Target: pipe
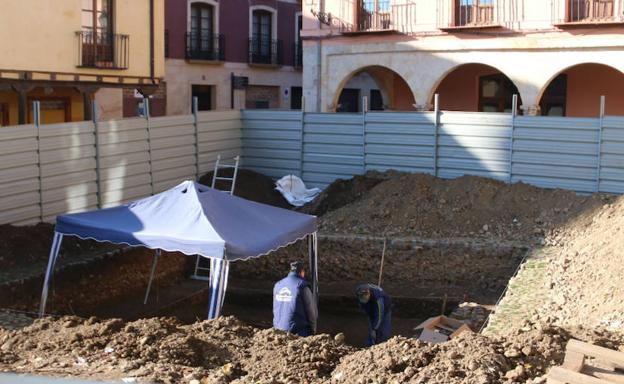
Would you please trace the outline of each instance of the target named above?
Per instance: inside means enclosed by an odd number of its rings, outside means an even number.
[[[154,50],[155,52],[154,29],[154,0],[150,0],[149,4],[150,20],[150,73],[150,77],[152,84],[155,84],[155,55]]]

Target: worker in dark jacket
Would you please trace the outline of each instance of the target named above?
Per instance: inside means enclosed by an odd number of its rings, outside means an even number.
[[[302,336],[309,336],[316,333],[316,326],[318,314],[317,310],[316,301],[309,284],[305,279],[305,270],[303,264],[299,262],[291,262],[290,272],[286,277],[275,284],[273,292],[273,324],[274,328],[282,330]]]
[[[360,307],[367,315],[369,323],[369,328],[368,345],[371,346],[385,341],[389,339],[391,335],[391,301],[389,296],[385,293],[381,287],[373,284],[360,284],[356,290],[356,294]]]

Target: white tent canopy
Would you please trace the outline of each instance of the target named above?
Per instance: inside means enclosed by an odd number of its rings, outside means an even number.
[[[192,181],[186,181],[171,189],[131,203],[112,208],[58,216],[41,298],[40,316],[45,310],[49,285],[63,236],[68,235],[99,241],[145,247],[156,250],[155,261],[161,250],[181,252],[188,255],[200,255],[211,259],[209,319],[218,317],[222,306],[228,278],[229,262],[262,256],[306,237],[309,242],[310,272],[314,294],[318,292],[317,288],[318,276],[317,268],[316,217],[258,203],[227,194]]]

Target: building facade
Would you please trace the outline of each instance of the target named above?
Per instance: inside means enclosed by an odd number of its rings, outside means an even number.
[[[444,110],[507,112],[511,110],[513,94],[518,94],[519,113],[558,116],[597,116],[600,111],[600,96],[606,96],[605,113],[624,115],[624,0],[305,0],[303,6],[304,95],[307,111],[340,111],[367,96],[369,108],[377,106],[387,110],[428,110],[432,108],[435,94],[439,94],[440,107]],[[361,89],[350,84],[364,72],[377,83],[377,90]]]
[[[134,97],[135,89],[148,95],[157,89],[164,75],[164,0],[56,0],[52,2],[41,0],[24,1],[20,0],[3,0],[0,15],[0,125],[13,125],[33,122],[32,101],[40,101],[42,123],[53,123],[91,119],[91,100],[97,100],[98,117],[104,119],[119,118],[124,115],[124,88],[133,96],[126,107],[135,110],[140,99]]]
[[[283,109],[300,108],[301,94],[302,49],[299,35],[302,24],[301,0],[166,0],[166,63],[167,115],[188,114],[192,111],[192,99],[198,97],[198,110],[218,110],[234,108],[278,108]]]

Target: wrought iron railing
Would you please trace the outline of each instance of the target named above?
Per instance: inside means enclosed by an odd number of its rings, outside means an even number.
[[[283,65],[282,40],[273,40],[259,36],[256,36],[249,39],[248,62],[254,64]]]
[[[301,42],[297,43],[293,43],[293,66],[297,68],[299,68],[303,67],[303,47]]]
[[[568,22],[582,22],[605,21],[613,20],[615,16],[615,6],[616,4],[614,0],[569,0]]]
[[[371,32],[394,31],[404,33],[408,33],[413,31],[416,24],[416,3],[412,0],[342,0],[337,8],[338,15],[327,15],[331,20],[326,20],[326,24],[330,24],[334,26],[338,26],[342,32]]]
[[[624,23],[624,0],[554,0],[552,3],[552,16],[553,24],[571,24],[594,23],[610,23],[617,22]]]
[[[129,35],[101,33],[91,31],[77,31],[76,35],[78,46],[78,67],[84,67],[114,69],[127,69],[129,65]]]
[[[200,60],[223,61],[225,60],[225,37],[221,34],[206,34],[190,33],[186,33],[186,58],[190,60]]]
[[[511,17],[514,13],[513,12],[505,13],[505,2],[500,0],[438,0],[437,5],[437,13],[438,17],[437,24],[439,29],[454,28],[478,28],[498,26],[502,26],[507,23],[511,23],[518,20],[507,19],[507,16]]]

